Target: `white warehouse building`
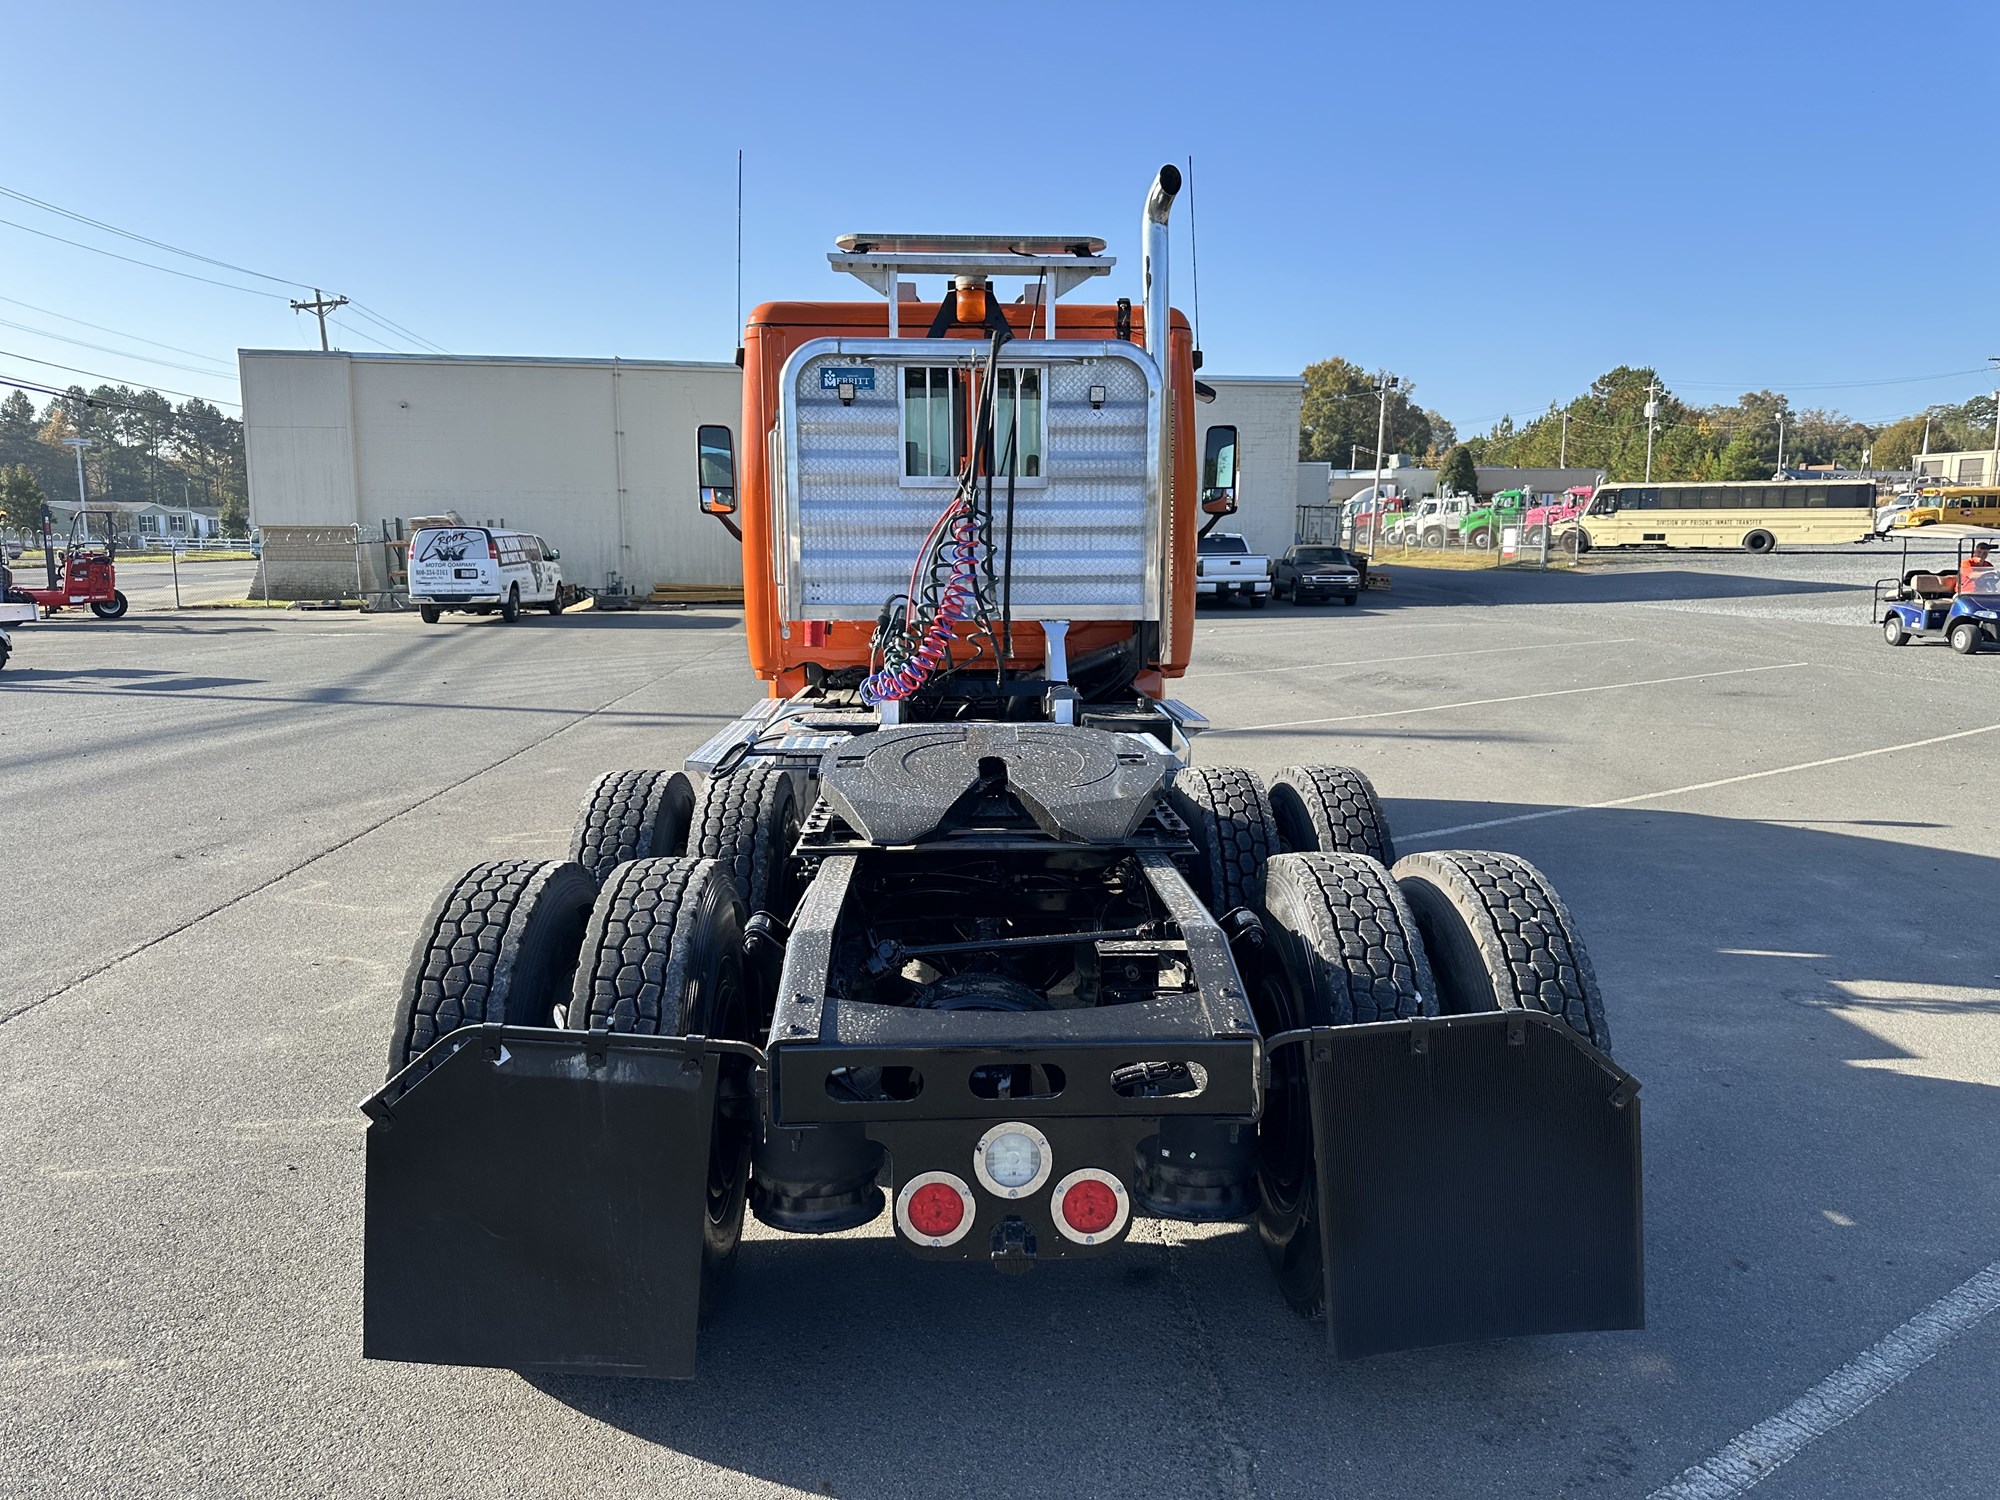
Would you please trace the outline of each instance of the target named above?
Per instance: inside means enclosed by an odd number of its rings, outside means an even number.
[[[561,552],[565,577],[598,589],[614,571],[641,594],[657,583],[736,584],[742,580],[738,544],[719,523],[696,509],[696,444],[700,424],[740,425],[742,375],[732,363],[444,356],[245,350],[239,354],[252,525],[359,525],[364,539],[378,540],[400,520],[456,512],[463,520],[537,532]]]
[[[561,551],[565,578],[598,589],[616,572],[629,590],[643,595],[658,584],[739,585],[742,578],[739,545],[720,523],[697,510],[696,429],[707,423],[727,426],[741,455],[741,373],[733,363],[245,350],[239,353],[251,519],[254,526],[358,526],[364,542],[375,542],[415,518],[455,513],[467,523],[505,525],[539,534]],[[1218,527],[1246,535],[1253,550],[1275,555],[1290,543],[1302,484],[1325,497],[1326,466],[1297,463],[1301,381],[1296,377],[1203,376],[1217,399],[1195,403],[1198,454],[1209,427],[1228,424],[1239,428],[1239,512]],[[384,588],[380,546],[362,548],[367,587]]]

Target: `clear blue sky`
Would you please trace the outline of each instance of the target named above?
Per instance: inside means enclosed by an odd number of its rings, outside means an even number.
[[[1653,363],[1684,399],[1715,401],[1763,384],[1875,421],[1993,387],[1978,370],[2000,345],[2000,135],[1991,78],[2000,58],[2000,4],[1765,0],[1672,4],[1170,6],[536,5],[98,5],[86,24],[60,6],[9,6],[0,184],[221,260],[343,292],[452,352],[728,359],[734,346],[734,152],[747,150],[745,300],[849,294],[824,267],[833,236],[852,229],[1095,232],[1121,257],[1116,291],[1137,296],[1134,228],[1145,183],[1160,162],[1195,157],[1203,338],[1211,372],[1285,374],[1332,353],[1399,371],[1465,432],[1575,394],[1611,365]],[[307,346],[313,325],[275,301],[160,275],[1,226],[0,319],[192,365],[133,336],[204,352],[231,368],[237,346]],[[0,350],[208,395],[234,396],[233,383],[0,326]],[[210,269],[0,199],[0,217],[207,275]],[[82,377],[0,356],[0,373],[63,383]],[[1183,199],[1175,302],[1190,306]],[[24,309],[21,302],[120,331],[106,335]]]

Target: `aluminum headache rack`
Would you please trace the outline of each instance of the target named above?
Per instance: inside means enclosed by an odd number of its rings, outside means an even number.
[[[1087,236],[994,236],[891,233],[841,235],[836,240],[839,249],[828,256],[831,267],[852,275],[889,300],[889,337],[899,337],[899,303],[905,299],[902,278],[929,274],[983,281],[993,276],[1045,280],[1049,292],[1043,316],[1051,338],[1055,330],[1055,302],[1092,278],[1107,275],[1117,264],[1116,257],[1103,255],[1104,240]]]

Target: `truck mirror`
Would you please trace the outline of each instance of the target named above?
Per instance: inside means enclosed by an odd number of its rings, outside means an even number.
[[[698,430],[698,488],[700,507],[704,513],[717,516],[730,516],[736,512],[733,437],[729,427],[722,425],[701,425]]]
[[[1215,516],[1229,515],[1237,511],[1236,496],[1238,484],[1238,432],[1235,426],[1210,426],[1206,432],[1200,496],[1202,512]]]

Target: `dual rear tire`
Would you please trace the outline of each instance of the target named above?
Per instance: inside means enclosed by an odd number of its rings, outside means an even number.
[[[1518,1009],[1538,1010],[1557,1018],[1603,1053],[1610,1050],[1609,1028],[1595,973],[1566,905],[1531,863],[1509,854],[1451,851],[1407,856],[1391,870],[1366,853],[1279,854],[1266,867],[1265,978],[1254,1009],[1265,1036],[1303,1028]],[[1282,1292],[1298,1313],[1315,1317],[1325,1309],[1325,1269],[1306,1048],[1294,1043],[1272,1050],[1271,1083],[1258,1136],[1258,1231]]]
[[[442,1058],[425,1056],[456,1031],[488,1023],[752,1041],[766,1004],[744,962],[746,891],[755,891],[764,910],[793,887],[788,866],[798,824],[788,776],[750,768],[709,780],[698,800],[684,775],[658,770],[617,771],[598,778],[578,813],[569,861],[493,861],[475,867],[445,890],[423,924],[408,970],[392,1034],[388,1074],[406,1090]],[[748,1067],[740,1057],[717,1058],[716,1099],[708,1130],[701,1301],[705,1315],[726,1280],[740,1243],[757,1121]],[[695,857],[687,856],[691,825],[698,836]]]

